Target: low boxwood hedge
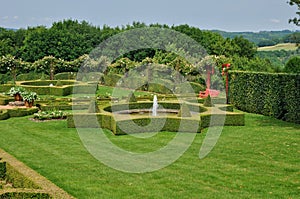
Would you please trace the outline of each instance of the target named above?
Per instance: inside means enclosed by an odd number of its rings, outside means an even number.
[[[45,193],[41,193],[37,192],[38,193],[31,192],[27,192],[21,191],[19,192],[8,192],[1,194],[0,195],[0,199],[10,199],[8,198],[19,199],[32,198],[41,199],[48,199],[52,198],[49,194]]]
[[[21,117],[34,114],[34,113],[38,112],[38,108],[34,107],[35,108],[21,108],[7,109],[7,111],[9,115],[9,117]]]
[[[8,93],[11,88],[15,86],[14,84],[0,84],[0,92],[3,93]]]
[[[153,105],[153,103],[151,102],[137,102],[135,103],[131,103],[117,104],[109,105],[109,106],[102,108],[105,110],[103,111],[108,111],[108,112],[125,110],[129,109],[151,109]],[[162,108],[167,109],[175,109],[179,110],[181,106],[182,105],[178,102],[159,102],[159,106],[162,106]],[[199,112],[204,112],[208,110],[206,108],[201,106],[198,104],[187,103],[188,108],[189,106],[190,111]]]
[[[0,160],[0,180],[4,180],[6,176],[6,162]]]
[[[0,105],[6,105],[10,102],[15,100],[14,99],[9,97],[5,97],[5,98],[0,96]]]
[[[20,83],[22,87],[24,87],[26,90],[35,92],[39,95],[48,95],[61,96],[65,96],[69,95],[73,93],[79,94],[92,94],[96,92],[97,88],[98,85],[96,83],[90,84],[81,82],[71,81],[62,80],[59,82],[61,82],[63,86],[59,86],[59,87],[55,86],[57,82],[56,80],[43,80],[45,81],[38,80],[40,81],[36,81],[22,82]],[[51,83],[54,86],[50,86]]]
[[[0,110],[0,120],[5,120],[9,118],[10,116],[7,110]]]

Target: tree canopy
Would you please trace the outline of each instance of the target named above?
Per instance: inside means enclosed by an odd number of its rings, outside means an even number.
[[[296,6],[298,7],[297,11],[298,10],[296,13],[297,16],[289,20],[289,23],[293,23],[298,26],[300,26],[300,0],[289,0],[288,3],[292,6]]]

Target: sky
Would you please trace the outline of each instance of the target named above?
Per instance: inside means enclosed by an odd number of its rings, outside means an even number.
[[[147,24],[155,23],[173,25],[187,24],[205,30],[221,30],[233,32],[246,31],[259,32],[257,31],[284,30],[299,30],[298,26],[288,23],[288,19],[295,17],[297,9],[296,6],[293,7],[287,4],[287,0],[187,0],[89,0],[0,0],[0,27],[11,28],[23,28],[32,27],[40,25],[51,27],[52,23],[66,19],[71,19],[81,21],[85,20],[93,25],[101,27],[105,25],[113,27],[130,24],[134,21],[143,22]]]

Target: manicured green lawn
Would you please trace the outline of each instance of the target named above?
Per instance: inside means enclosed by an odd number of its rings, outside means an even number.
[[[135,174],[125,173],[109,168],[92,157],[86,150],[82,144],[75,129],[67,129],[65,121],[57,121],[36,123],[28,120],[28,117],[14,118],[4,121],[0,121],[0,148],[2,148],[77,198],[299,198],[300,192],[300,163],[299,159],[300,151],[300,125],[293,124],[254,114],[246,114],[246,127],[225,127],[221,136],[212,152],[203,161],[198,158],[200,147],[207,131],[197,135],[193,143],[186,153],[172,165],[158,171],[144,174]],[[162,146],[172,139],[173,133],[167,132],[160,133],[149,139],[140,139],[129,136],[112,136],[109,132],[105,133],[114,142],[128,150],[144,152],[154,150]]]

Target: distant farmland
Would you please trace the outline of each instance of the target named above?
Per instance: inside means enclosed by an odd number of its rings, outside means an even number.
[[[297,47],[295,43],[282,43],[272,46],[260,47],[259,46],[258,51],[274,51],[279,50],[294,51],[298,48]]]

